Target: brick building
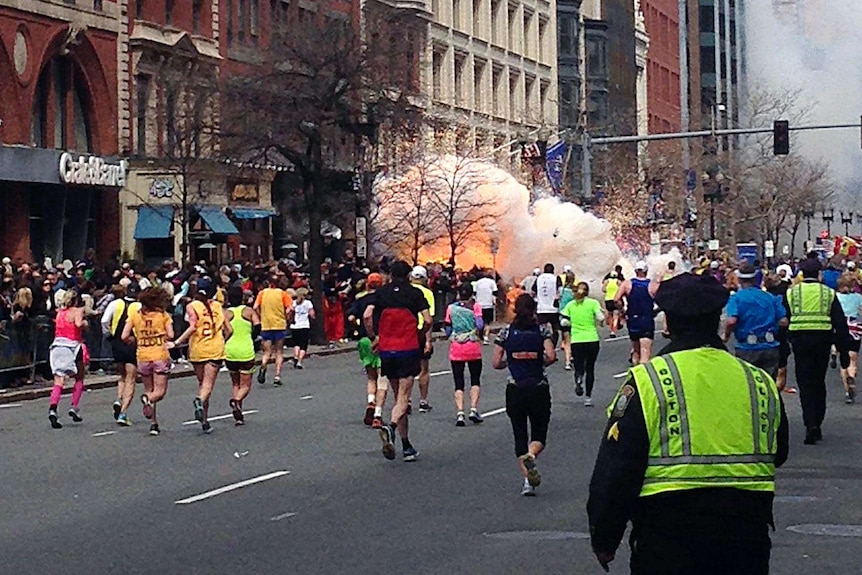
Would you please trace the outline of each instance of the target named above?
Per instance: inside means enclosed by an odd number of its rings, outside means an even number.
[[[117,158],[117,39],[119,24],[119,5],[111,0],[79,0],[75,3],[56,0],[22,0],[14,7],[0,6],[0,163],[0,254],[21,261],[52,257],[54,261],[81,258],[89,246],[96,249],[98,258],[106,259],[119,248],[117,195],[126,178],[126,163]]]
[[[680,71],[679,48],[679,12],[677,0],[641,0],[641,6],[649,39],[649,48],[647,56],[647,108],[649,129],[649,133],[661,133],[676,132],[680,130]]]

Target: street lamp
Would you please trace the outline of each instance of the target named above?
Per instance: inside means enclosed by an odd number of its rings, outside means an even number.
[[[709,202],[710,206],[710,239],[715,239],[715,203],[723,200],[723,191],[722,184],[724,177],[719,164],[715,163],[707,168],[706,172],[702,175],[703,189],[703,196],[705,201]]]
[[[841,219],[841,223],[845,225],[845,235],[849,235],[849,227],[853,222],[853,212],[848,212],[845,216],[845,212],[841,211],[840,214]]]
[[[809,206],[803,209],[802,216],[806,220],[807,226],[807,239],[810,245],[811,239],[811,220],[815,214],[813,207]]]
[[[822,213],[822,220],[827,226],[827,231],[829,236],[831,237],[831,225],[834,220],[834,208],[830,208],[828,212],[824,209]]]

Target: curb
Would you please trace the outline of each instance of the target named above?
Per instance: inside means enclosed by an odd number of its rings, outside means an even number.
[[[0,405],[34,400],[49,397],[53,386],[47,385],[39,388],[16,390],[10,390],[4,393],[0,393]],[[92,376],[85,378],[85,390],[96,390],[117,387],[117,375],[105,376]],[[357,352],[355,344],[350,346],[331,349],[322,349],[308,353],[308,357],[324,357]],[[193,376],[195,372],[191,369],[185,368],[172,370],[167,378],[170,380]],[[63,395],[71,394],[73,384],[64,385]],[[433,338],[436,342],[445,338],[444,334],[437,334]],[[261,363],[257,359],[256,364]]]

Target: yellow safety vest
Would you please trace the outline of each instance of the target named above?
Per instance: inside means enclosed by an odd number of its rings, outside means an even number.
[[[425,298],[429,306],[429,314],[433,320],[435,313],[435,306],[434,295],[432,291],[423,285],[414,283],[412,285],[420,290]],[[421,313],[418,316],[418,329],[422,329],[424,325],[424,319]]]
[[[774,381],[763,371],[721,350],[710,348],[699,348],[656,357],[648,363],[630,369],[641,403],[649,438],[648,464],[640,496],[645,497],[662,493],[701,488],[728,487],[752,491],[774,492],[774,479],[777,432],[781,420],[778,391]]]
[[[125,299],[120,299],[118,304],[113,314],[111,322],[111,330],[110,332],[112,336],[117,337],[122,334],[117,332],[120,328],[120,320],[126,307],[127,303]],[[134,301],[129,305],[129,309],[126,315],[126,322],[132,314],[141,309],[141,305],[140,302]]]
[[[789,331],[832,331],[830,312],[835,295],[834,290],[827,286],[817,282],[804,281],[792,287],[788,292],[787,296],[790,309],[790,320]]]

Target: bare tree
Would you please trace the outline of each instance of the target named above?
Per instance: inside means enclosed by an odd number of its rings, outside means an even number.
[[[316,305],[322,306],[322,282],[319,271],[323,258],[323,239],[320,231],[326,201],[339,189],[331,183],[345,172],[352,172],[367,155],[367,148],[376,148],[382,131],[420,121],[422,115],[414,99],[418,94],[418,57],[421,46],[417,19],[381,4],[367,3],[344,4],[335,0],[323,0],[314,4],[316,11],[291,5],[284,28],[275,27],[270,49],[262,52],[268,59],[250,74],[232,79],[225,89],[225,133],[229,134],[232,148],[263,155],[273,150],[292,163],[301,181],[301,196],[308,223],[308,257],[313,295]],[[318,320],[312,330],[315,340],[323,340],[323,322]]]

